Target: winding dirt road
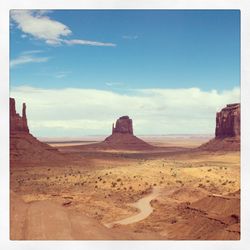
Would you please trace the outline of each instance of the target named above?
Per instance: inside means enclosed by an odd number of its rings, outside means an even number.
[[[140,212],[136,214],[121,220],[116,221],[111,223],[105,224],[106,227],[110,228],[114,226],[115,224],[126,225],[138,222],[148,217],[153,211],[153,207],[152,207],[150,202],[154,199],[159,195],[159,189],[155,188],[154,188],[150,194],[145,197],[142,198],[136,202],[129,205],[138,209],[139,211]]]

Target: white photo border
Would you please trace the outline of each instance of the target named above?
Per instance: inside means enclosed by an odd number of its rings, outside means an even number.
[[[201,249],[206,250],[210,249],[217,250],[223,249],[234,250],[242,250],[249,249],[250,243],[250,113],[249,109],[250,105],[250,30],[250,0],[136,0],[56,0],[52,1],[48,0],[9,0],[1,3],[0,14],[0,35],[1,40],[0,45],[0,114],[0,158],[1,162],[0,181],[0,243],[1,249],[7,250],[26,249],[46,249],[48,250],[58,248],[63,249],[100,249],[104,250],[117,249],[123,250],[132,249],[142,250],[153,249],[179,249],[192,250]],[[241,240],[237,241],[131,241],[11,241],[9,238],[9,11],[12,9],[117,9],[236,9],[241,11],[241,135],[241,236]]]

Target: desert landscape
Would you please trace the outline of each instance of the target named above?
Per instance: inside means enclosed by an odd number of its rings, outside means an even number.
[[[187,136],[147,136],[139,138],[134,134],[132,118],[125,115],[120,117],[112,127],[111,135],[104,138],[85,139],[80,141],[51,141],[43,142],[35,138],[29,131],[26,113],[26,105],[23,104],[22,117],[16,112],[15,101],[12,97],[10,103],[10,224],[10,239],[15,240],[240,240],[240,104],[230,104],[217,113],[215,121],[215,135]]]
[[[242,106],[241,99],[241,65],[241,13],[241,8],[197,8],[148,8],[123,8],[115,5],[111,8],[87,7],[77,9],[38,9],[8,8],[9,36],[9,83],[9,172],[10,224],[9,239],[15,241],[28,240],[151,240],[172,241],[183,240],[244,241],[245,218],[241,212],[241,191],[244,198],[241,182],[241,121],[241,111]]]

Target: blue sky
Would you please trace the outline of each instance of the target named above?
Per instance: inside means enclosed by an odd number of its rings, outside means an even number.
[[[197,89],[202,93],[216,93],[223,96],[226,91],[235,91],[240,86],[240,12],[236,10],[216,11],[147,10],[63,10],[58,11],[11,11],[10,40],[10,80],[11,92],[21,101],[32,102],[31,93],[35,91],[60,89],[66,92],[68,88],[97,91],[135,97],[148,95],[155,96],[153,92],[144,94],[146,89],[159,89],[163,91]],[[48,128],[37,126],[34,130],[40,135],[47,135]],[[209,117],[211,123],[204,131],[213,132],[212,112]],[[223,101],[214,103],[213,112],[224,105]],[[237,98],[233,92],[232,101],[239,101],[239,89]],[[87,131],[94,134],[99,132],[91,130],[93,123]],[[161,105],[156,108],[166,108],[168,104]],[[31,124],[35,124],[35,120],[31,114]],[[170,132],[181,132],[173,127]],[[149,129],[140,133],[150,133]],[[25,92],[26,96],[21,97],[21,93]],[[46,116],[43,121],[49,121]],[[193,132],[192,129],[183,132]],[[105,129],[99,133],[106,133]],[[68,134],[74,131],[69,129]],[[121,113],[117,110],[115,114]],[[178,93],[177,98],[182,92]],[[227,101],[231,101],[230,97]]]

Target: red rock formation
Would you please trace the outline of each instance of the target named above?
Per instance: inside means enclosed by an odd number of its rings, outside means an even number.
[[[10,131],[13,132],[25,132],[29,133],[29,132],[26,115],[26,105],[27,104],[23,103],[22,117],[17,113],[16,114],[15,101],[13,98],[10,98]]]
[[[129,118],[129,116],[123,116],[119,118],[116,122],[115,128],[113,123],[113,125],[112,134],[119,133],[125,133],[134,135],[133,134],[133,130],[132,119]]]
[[[47,144],[43,143],[38,140],[32,135],[30,134],[27,121],[26,112],[26,107],[25,103],[23,104],[22,115],[21,117],[16,111],[15,102],[14,98],[10,98],[10,160],[11,166],[23,164],[29,165],[41,163],[50,163],[65,160],[65,157],[60,154],[58,150],[52,147]]]
[[[116,121],[116,125],[113,124],[112,133],[113,134],[106,138],[103,142],[97,145],[105,149],[115,149],[136,150],[144,150],[153,149],[154,147],[135,136],[133,134],[133,124],[132,119],[131,119],[127,116],[122,116]]]
[[[217,112],[216,117],[216,121],[215,138],[204,144],[199,147],[199,148],[203,150],[214,151],[239,151],[240,149],[240,105],[241,104],[238,103],[234,104],[229,104],[219,112]]]
[[[233,137],[241,136],[240,135],[240,104],[238,103],[236,104],[229,104],[219,112],[217,112],[216,117],[216,129],[215,134],[216,138]]]

